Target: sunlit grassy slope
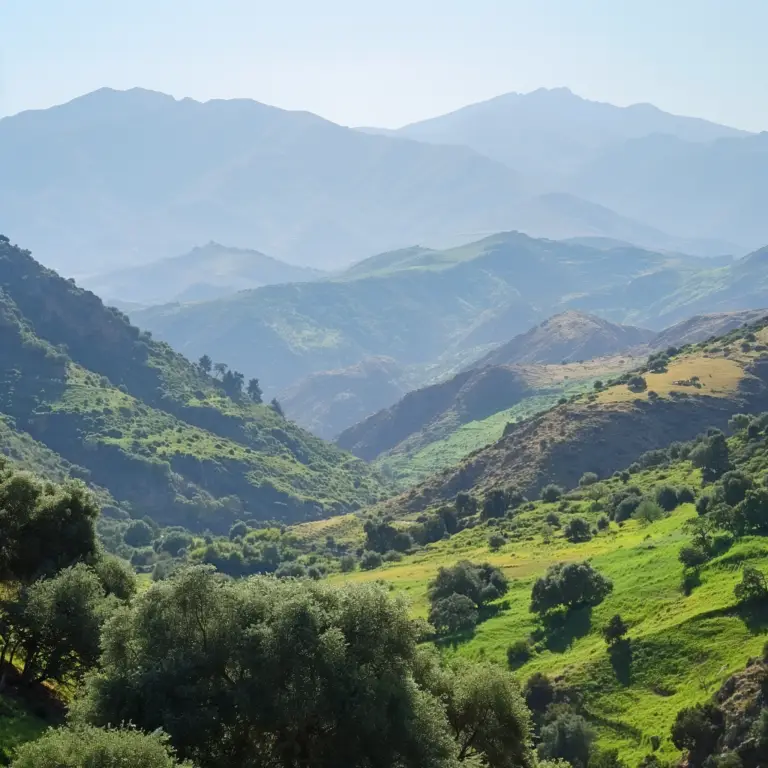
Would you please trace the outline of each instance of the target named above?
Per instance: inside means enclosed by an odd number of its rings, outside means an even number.
[[[602,532],[586,543],[571,544],[544,519],[554,511],[563,526],[574,513],[596,522],[598,515],[589,499],[570,501],[568,512],[557,512],[558,505],[537,502],[536,507],[497,527],[480,526],[427,547],[424,551],[383,568],[335,577],[359,581],[383,580],[409,595],[415,615],[427,616],[427,586],[439,567],[464,559],[491,563],[502,568],[511,581],[510,591],[500,603],[498,613],[480,624],[473,636],[449,647],[449,652],[506,664],[506,649],[516,641],[534,636],[536,654],[516,672],[522,682],[538,670],[581,690],[585,709],[598,730],[601,747],[616,747],[631,766],[650,751],[651,736],[662,736],[662,753],[671,759],[676,753],[668,737],[671,724],[680,708],[708,699],[729,674],[742,667],[750,656],[758,654],[764,641],[763,630],[740,615],[732,593],[744,561],[768,568],[768,540],[744,539],[702,569],[700,585],[687,597],[681,589],[682,567],[678,561],[679,550],[690,538],[684,524],[696,514],[692,505],[682,505],[667,518],[645,526],[634,520]],[[540,637],[541,623],[529,610],[531,584],[553,563],[586,559],[615,583],[613,593],[598,608],[573,615],[567,633]],[[630,624],[631,664],[613,666],[600,632],[609,618],[618,612]],[[633,476],[632,483],[649,492],[661,483],[700,487],[700,473],[685,462],[671,469],[655,469]],[[496,553],[488,550],[488,534],[502,529],[509,542]],[[617,479],[603,485],[604,494],[619,486]]]

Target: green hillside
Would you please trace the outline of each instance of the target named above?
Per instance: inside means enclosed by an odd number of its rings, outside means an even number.
[[[764,488],[768,466],[768,417],[763,379],[768,330],[765,321],[655,363],[643,373],[648,389],[633,393],[624,380],[528,421],[530,425],[545,424],[552,414],[569,410],[582,421],[589,410],[610,412],[620,404],[644,412],[645,425],[672,419],[676,427],[644,453],[618,448],[634,440],[627,420],[618,431],[604,421],[590,431],[560,436],[562,449],[549,456],[549,479],[561,478],[561,487],[524,482],[526,475],[508,460],[514,449],[528,462],[541,431],[517,432],[517,440],[501,439],[492,454],[495,471],[471,476],[471,461],[464,468],[468,483],[426,503],[423,489],[387,505],[377,523],[413,537],[412,549],[351,573],[333,575],[336,581],[384,581],[410,597],[414,614],[427,617],[430,609],[429,586],[440,568],[465,560],[499,567],[510,582],[507,595],[480,609],[477,627],[437,639],[445,653],[510,666],[521,682],[540,672],[553,682],[559,703],[546,722],[569,713],[585,718],[596,733],[600,749],[616,749],[627,766],[635,766],[652,752],[662,766],[681,758],[670,731],[680,709],[710,702],[726,680],[762,654],[768,628],[768,497]],[[611,592],[594,606],[538,614],[530,609],[533,586],[554,564],[584,561],[612,582]],[[374,530],[349,517],[295,528],[298,537],[333,537],[368,548],[376,545]],[[726,745],[716,740],[710,750],[743,749],[744,765],[755,765],[748,739],[734,725]],[[617,614],[629,628],[625,639],[608,646],[603,629]],[[743,717],[752,724],[765,700],[745,698]],[[454,522],[426,542],[421,539],[432,518]],[[588,456],[573,481],[574,450]],[[598,466],[608,450],[626,461]],[[713,701],[723,707],[733,694],[733,685]],[[757,585],[749,593],[736,586],[752,577]],[[683,430],[681,417],[697,422]],[[682,563],[681,549],[694,547]]]
[[[582,294],[605,292],[609,297],[636,278],[668,268],[686,271],[701,263],[698,259],[674,258],[629,247],[607,251],[574,244],[532,239],[517,233],[505,233],[459,248],[437,252],[417,248],[371,258],[334,279],[299,285],[271,286],[215,301],[189,305],[169,305],[132,313],[132,319],[193,358],[205,353],[218,355],[250,376],[262,359],[270,359],[270,384],[281,390],[313,372],[345,368],[371,356],[388,356],[402,365],[426,367],[448,353],[505,342]]]
[[[19,435],[9,445],[20,454],[26,452],[32,465],[50,464],[56,471],[78,475],[107,490],[118,504],[140,516],[146,513],[162,524],[225,530],[239,517],[298,520],[341,512],[379,498],[383,488],[363,463],[299,429],[271,407],[250,402],[245,395],[225,391],[223,383],[200,371],[183,357],[131,325],[119,311],[105,308],[99,299],[37,264],[30,255],[2,239],[0,243],[0,412]]]

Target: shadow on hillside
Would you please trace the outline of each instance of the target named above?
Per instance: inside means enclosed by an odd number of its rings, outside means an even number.
[[[738,606],[736,612],[752,635],[757,635],[768,632],[768,602],[759,602],[755,603],[750,603]]]
[[[478,610],[478,620],[476,626],[447,636],[435,636],[434,641],[439,647],[455,649],[460,645],[473,639],[476,631],[476,627],[488,620],[497,616],[509,608],[509,601],[505,600],[501,602],[491,605],[483,605]]]
[[[631,686],[632,678],[632,659],[633,655],[632,650],[631,641],[625,638],[613,644],[608,651],[611,665],[618,681],[624,686]]]
[[[478,613],[478,625],[498,615],[509,608],[509,601],[507,600],[502,601],[502,602],[490,605],[484,605],[479,608]]]
[[[538,633],[539,639],[543,639],[548,650],[557,653],[563,653],[569,649],[576,640],[588,634],[590,630],[592,611],[591,607],[586,607],[577,610],[558,612],[545,615],[542,619],[542,626]]]

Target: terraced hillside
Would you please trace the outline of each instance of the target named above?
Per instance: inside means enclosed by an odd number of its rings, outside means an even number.
[[[106,490],[118,504],[140,517],[146,513],[162,524],[226,531],[236,517],[303,519],[340,512],[377,499],[383,491],[378,480],[362,462],[299,429],[271,407],[250,402],[234,374],[220,382],[135,327],[118,311],[106,308],[98,298],[37,264],[32,257],[3,238],[0,242],[0,407],[5,426],[18,434],[8,449],[27,454],[33,466],[45,461],[60,471],[77,475]]]

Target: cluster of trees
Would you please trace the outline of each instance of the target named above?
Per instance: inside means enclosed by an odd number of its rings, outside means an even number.
[[[430,603],[429,620],[439,634],[454,634],[474,628],[479,618],[479,610],[485,605],[503,596],[508,590],[508,581],[501,571],[488,564],[477,564],[465,560],[457,563],[453,566],[440,568],[435,578],[429,585],[428,595]]]
[[[206,354],[201,356],[197,363],[198,370],[207,376],[212,376],[220,385],[223,391],[230,397],[237,399],[243,396],[244,389],[248,397],[255,403],[262,403],[263,393],[257,378],[250,379],[246,386],[244,375],[238,371],[230,370],[226,363],[214,363],[210,357]]]

